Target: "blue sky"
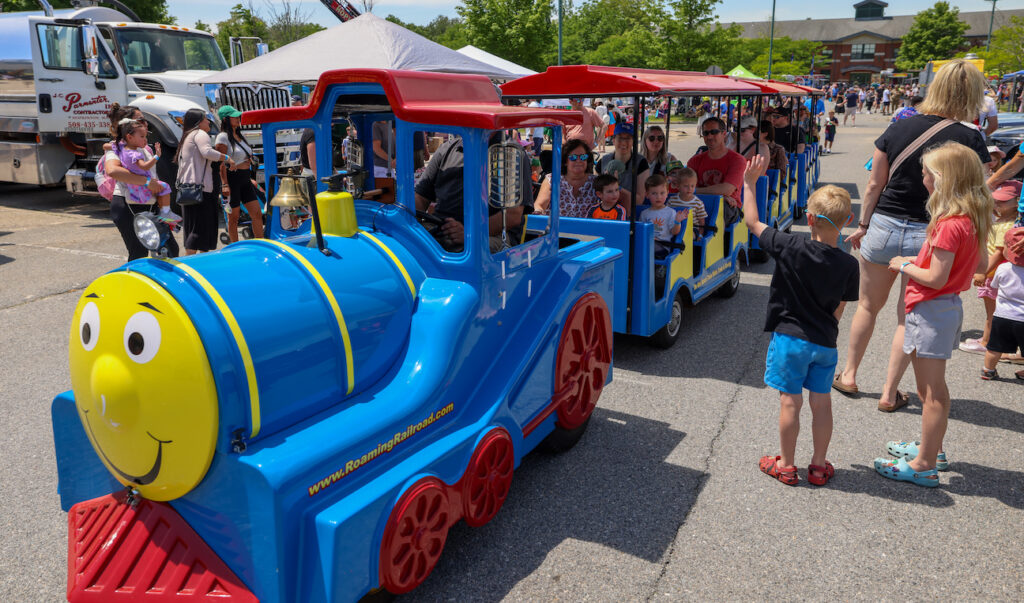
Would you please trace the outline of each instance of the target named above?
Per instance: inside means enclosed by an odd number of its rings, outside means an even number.
[[[456,16],[457,0],[388,0],[376,2],[373,12],[382,17],[392,14],[407,22],[425,24],[438,15]],[[848,16],[852,17],[854,0],[830,0],[811,3],[791,0],[777,0],[776,5],[776,20],[786,20],[812,18],[832,18]],[[191,26],[198,18],[211,24],[226,18],[231,7],[249,0],[167,0],[171,13],[177,16],[182,25]],[[725,0],[718,8],[719,19],[724,22],[768,19],[771,11],[772,0]],[[329,27],[338,23],[329,10],[316,0],[306,0],[296,3],[313,21]],[[934,5],[934,0],[889,0],[888,15],[912,14]],[[951,0],[951,4],[959,7],[962,12],[989,11],[992,4],[986,0]],[[998,0],[997,9],[1024,9],[1024,0]],[[265,12],[266,0],[252,0],[252,5]],[[358,8],[360,4],[358,0],[352,0],[352,4]]]

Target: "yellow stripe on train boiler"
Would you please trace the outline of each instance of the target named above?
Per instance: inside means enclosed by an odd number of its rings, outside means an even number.
[[[167,261],[187,274],[200,285],[221,312],[235,340],[242,358],[248,387],[252,425],[250,437],[254,438],[259,433],[261,425],[260,413],[259,394],[252,357],[237,320],[224,300],[213,286],[202,275],[189,265],[173,259],[167,259]]]
[[[409,288],[414,301],[416,297],[416,289],[412,279],[404,266],[395,254],[381,241],[376,237],[364,230],[360,230],[361,234],[365,236],[381,248],[395,264],[404,278]]]
[[[351,341],[344,318],[333,292],[316,268],[301,254],[297,250],[285,243],[279,241],[267,239],[253,239],[246,242],[252,244],[268,244],[290,255],[303,265],[320,287],[328,301],[335,316],[343,342],[347,374],[347,394],[351,394],[354,389],[354,367]]]

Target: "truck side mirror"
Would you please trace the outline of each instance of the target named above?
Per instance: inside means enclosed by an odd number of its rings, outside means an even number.
[[[269,53],[269,45],[266,43],[256,43],[256,56],[261,56]]]
[[[504,142],[492,145],[488,149],[488,178],[489,184],[488,203],[493,207],[501,209],[507,209],[521,206],[525,203],[523,182],[530,163],[525,151],[517,142]]]
[[[83,71],[87,74],[98,78],[99,74],[99,53],[96,28],[87,25],[80,28],[83,48]]]

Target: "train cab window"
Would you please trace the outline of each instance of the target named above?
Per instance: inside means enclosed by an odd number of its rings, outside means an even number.
[[[395,148],[396,142],[394,121],[379,121],[372,124],[372,139],[371,143],[375,178],[394,178],[395,172],[395,159],[396,155]]]
[[[273,204],[278,210],[279,227],[285,231],[296,231],[312,217],[309,202],[310,198],[316,194],[316,160],[315,135],[313,129],[306,129],[299,131],[289,129],[277,131],[274,135],[273,151],[265,149],[262,157],[257,157],[265,168],[271,164],[276,165],[276,174],[293,174],[300,177],[296,180],[279,178],[272,178],[267,193]]]
[[[465,232],[463,226],[465,222],[464,185],[464,155],[462,138],[447,132],[414,131],[412,148],[402,150],[412,154],[415,165],[417,152],[415,140],[420,137],[425,146],[424,153],[419,153],[424,162],[424,168],[416,173],[414,190],[417,215],[420,222],[444,250],[450,253],[460,253],[464,251]]]
[[[507,130],[492,132],[486,160],[488,188],[486,192],[489,216],[489,232],[491,253],[498,253],[521,244],[525,242],[525,228],[526,216],[533,211],[533,188],[531,176],[532,169],[531,162],[517,130]]]

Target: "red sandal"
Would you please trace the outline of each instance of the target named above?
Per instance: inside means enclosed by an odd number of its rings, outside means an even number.
[[[826,460],[824,467],[812,464],[808,466],[808,472],[807,479],[809,483],[818,486],[824,486],[835,474],[835,470],[832,464]]]
[[[765,456],[760,459],[759,466],[761,471],[785,484],[793,486],[799,484],[799,478],[796,466],[784,467],[779,463],[781,456]]]

